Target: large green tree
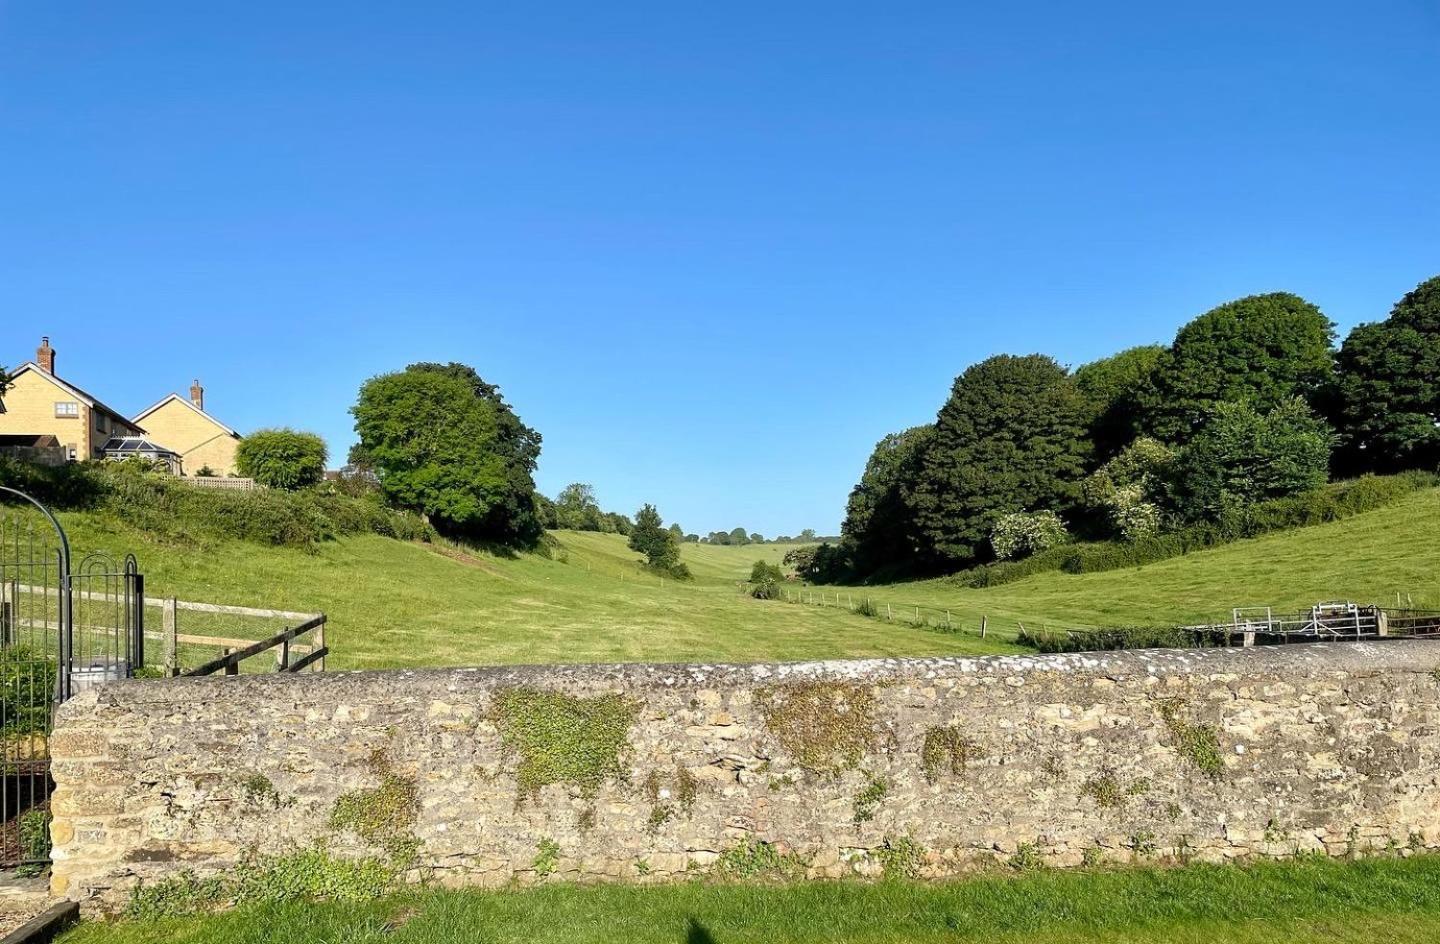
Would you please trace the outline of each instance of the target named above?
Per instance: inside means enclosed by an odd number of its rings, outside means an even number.
[[[1330,427],[1295,396],[1262,414],[1245,402],[1223,402],[1216,405],[1190,443],[1181,452],[1175,468],[1175,500],[1180,513],[1191,520],[1214,520],[1260,501],[1281,497],[1322,485],[1326,482],[1333,437]]]
[[[968,368],[955,382],[949,399],[938,414],[934,432],[921,458],[918,480],[909,497],[921,559],[938,566],[965,565],[988,555],[990,529],[1001,514],[1025,510],[1064,509],[1075,500],[1090,448],[1085,437],[1085,406],[1066,370],[1046,355],[995,356]]]
[[[914,558],[914,546],[908,497],[918,478],[921,458],[934,432],[934,426],[927,424],[889,435],[878,442],[867,462],[859,482],[850,493],[842,529],[842,540],[852,556],[855,568],[860,574],[869,574],[886,567],[893,567]]]
[[[1296,295],[1281,292],[1246,297],[1217,307],[1183,326],[1152,374],[1153,380],[1137,396],[1142,431],[1171,444],[1186,443],[1218,402],[1247,402],[1262,413],[1297,395],[1312,403],[1331,373],[1334,325],[1317,307]]]
[[[1127,349],[1110,356],[1081,366],[1074,373],[1074,382],[1086,405],[1088,428],[1097,456],[1102,459],[1116,455],[1136,437],[1138,430],[1138,396],[1154,382],[1154,374],[1167,350],[1162,345],[1146,345]]]
[[[1399,301],[1386,321],[1359,325],[1347,337],[1337,357],[1335,382],[1328,409],[1339,434],[1337,470],[1347,473],[1365,471],[1390,472],[1410,468],[1437,469],[1440,465],[1440,275],[1422,283]]]
[[[440,531],[456,536],[521,545],[532,543],[541,534],[532,477],[541,446],[541,435],[525,425],[503,399],[498,388],[485,382],[472,368],[462,364],[417,363],[399,372],[374,377],[363,385],[353,411],[360,442],[358,452],[378,475],[383,492],[392,503],[424,514]]]

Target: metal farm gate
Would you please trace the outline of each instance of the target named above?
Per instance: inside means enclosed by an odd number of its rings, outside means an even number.
[[[122,562],[103,555],[90,555],[73,568],[68,539],[58,520],[44,505],[22,492],[0,485],[0,498],[12,503],[0,506],[0,768],[0,867],[40,867],[49,861],[48,805],[51,792],[49,738],[55,707],[75,694],[104,681],[132,676],[144,659],[143,581],[132,555]]]

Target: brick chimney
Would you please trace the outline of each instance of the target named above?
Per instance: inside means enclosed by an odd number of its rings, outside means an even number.
[[[55,351],[50,345],[48,337],[42,337],[41,346],[37,349],[36,358],[36,363],[45,371],[53,375],[55,371]]]
[[[195,379],[190,388],[190,399],[193,405],[198,409],[204,410],[204,390],[198,379]]]

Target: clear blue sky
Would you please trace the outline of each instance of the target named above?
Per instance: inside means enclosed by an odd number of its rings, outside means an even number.
[[[320,431],[340,458],[354,438],[347,410],[364,378],[420,359],[470,362],[545,436],[538,484],[551,495],[570,480],[592,482],[604,506],[628,512],[648,499],[689,530],[834,531],[871,446],[884,433],[932,419],[956,373],[993,352],[1047,352],[1072,366],[1136,343],[1167,340],[1179,324],[1217,303],[1252,292],[1289,289],[1316,302],[1343,327],[1384,316],[1396,297],[1440,269],[1440,13],[1433,0],[1164,3],[651,3],[71,2],[4,0],[0,15],[0,364],[28,360],[41,333],[54,337],[61,373],[130,412],[203,377],[213,412],[242,431],[279,423]]]

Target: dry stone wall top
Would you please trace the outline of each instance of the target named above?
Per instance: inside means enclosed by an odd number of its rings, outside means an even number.
[[[375,863],[401,880],[484,885],[563,879],[661,881],[711,872],[826,877],[891,873],[936,877],[1006,862],[1061,865],[1167,857],[1215,860],[1313,851],[1338,855],[1385,847],[1402,852],[1440,844],[1440,647],[1430,641],[1397,641],[1270,648],[750,665],[556,666],[129,681],[87,692],[62,707],[53,739],[54,891],[102,909],[120,908],[136,890],[188,871],[204,877],[306,851],[340,861]]]

